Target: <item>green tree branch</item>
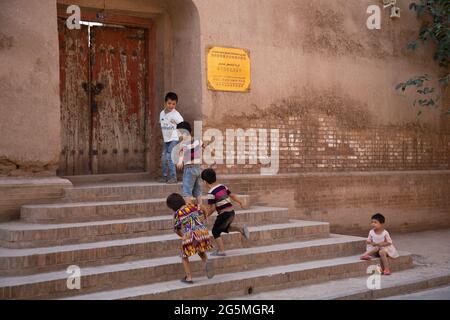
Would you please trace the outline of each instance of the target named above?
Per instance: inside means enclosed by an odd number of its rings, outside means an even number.
[[[408,44],[408,49],[415,51],[419,45],[419,42],[426,44],[434,43],[436,48],[432,58],[443,70],[442,74],[438,80],[439,85],[442,87],[444,92],[447,90],[450,82],[449,68],[450,64],[450,0],[421,0],[410,4],[410,9],[415,11],[418,19],[422,20],[422,25],[419,31],[418,39]],[[419,98],[415,99],[414,104],[423,107],[437,107],[442,95],[436,94],[437,90],[431,86],[426,86],[431,80],[430,76],[426,74],[413,77],[406,81],[397,85],[395,90],[401,90],[404,92],[410,87],[415,88],[417,94]],[[450,115],[450,106],[447,106],[448,110],[446,113]],[[421,110],[418,115],[422,114]]]

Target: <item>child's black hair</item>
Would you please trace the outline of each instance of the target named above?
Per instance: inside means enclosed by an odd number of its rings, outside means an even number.
[[[174,193],[169,196],[168,197],[166,201],[167,206],[174,211],[177,211],[186,204],[185,200],[184,199],[180,194]]]
[[[385,222],[385,218],[382,214],[378,213],[374,215],[373,215],[371,219],[373,220],[377,220],[379,223],[384,224]]]
[[[173,92],[170,92],[166,94],[165,98],[165,102],[168,102],[166,101],[170,100],[178,102],[178,96],[177,94]]]
[[[182,122],[177,125],[177,129],[180,129],[185,130],[189,132],[189,134],[192,134],[192,130],[191,126],[189,122],[184,122],[186,121]]]
[[[202,180],[206,181],[209,184],[215,183],[217,181],[216,178],[216,173],[213,169],[209,168],[204,170],[201,175]]]

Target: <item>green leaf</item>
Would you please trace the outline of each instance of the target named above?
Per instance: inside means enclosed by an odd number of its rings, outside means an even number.
[[[450,0],[416,0],[409,3],[409,9],[415,12],[417,17],[421,23],[419,30],[417,30],[417,39],[411,41],[407,44],[407,48],[412,51],[416,50],[418,46],[418,42],[421,41],[431,47],[433,51],[432,58],[438,66],[442,68],[445,73],[438,80],[438,85],[447,88],[450,84],[450,76],[449,72],[450,64]],[[404,91],[411,87],[415,87],[415,92],[420,98],[414,100],[413,105],[433,107],[437,107],[441,97],[437,91],[437,89],[432,86],[426,84],[432,77],[426,74],[424,75],[412,77],[403,83],[399,83],[395,89]]]

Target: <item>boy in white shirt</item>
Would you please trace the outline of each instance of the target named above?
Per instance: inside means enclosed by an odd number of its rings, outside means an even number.
[[[178,98],[177,94],[170,92],[165,96],[165,108],[160,115],[160,122],[163,138],[163,148],[161,157],[162,165],[162,178],[160,182],[163,182],[172,184],[177,183],[176,169],[171,156],[173,148],[179,143],[179,139],[177,131],[177,125],[185,120],[176,109]]]

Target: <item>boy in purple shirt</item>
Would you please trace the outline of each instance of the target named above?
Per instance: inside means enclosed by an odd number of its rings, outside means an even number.
[[[202,172],[201,177],[209,190],[208,195],[208,205],[201,207],[206,216],[210,216],[215,211],[217,211],[218,215],[214,224],[212,231],[213,236],[218,246],[218,250],[211,255],[216,256],[226,256],[223,242],[221,238],[221,233],[227,233],[236,231],[239,232],[248,240],[250,236],[247,226],[240,227],[234,226],[232,224],[235,217],[235,212],[231,200],[235,201],[237,203],[243,208],[243,204],[237,196],[231,193],[231,192],[227,187],[222,184],[217,183],[216,174],[213,169],[207,169]]]

